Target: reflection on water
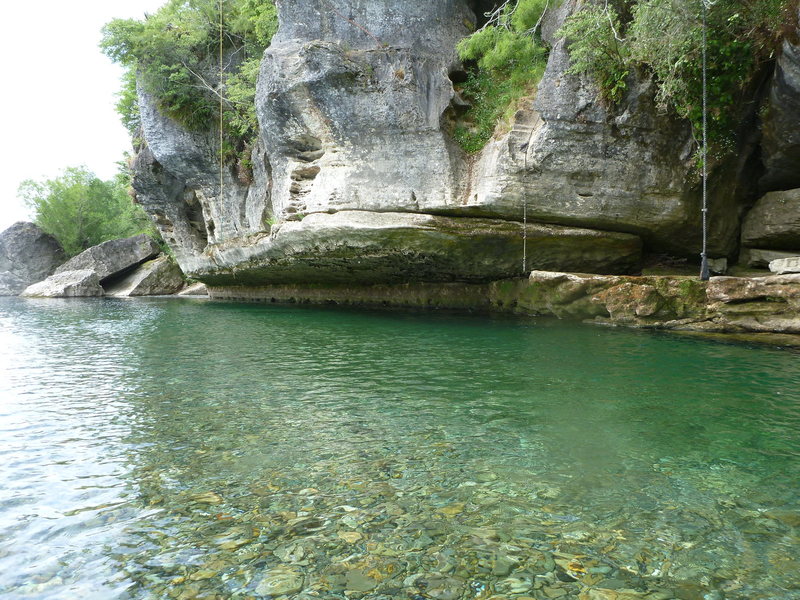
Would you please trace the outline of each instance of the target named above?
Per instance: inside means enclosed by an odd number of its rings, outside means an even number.
[[[542,321],[519,321],[460,316],[351,312],[216,304],[194,300],[110,301],[44,301],[0,299],[0,596],[4,598],[438,598],[614,598],[612,590],[633,590],[623,598],[800,599],[800,465],[800,361],[797,353]]]

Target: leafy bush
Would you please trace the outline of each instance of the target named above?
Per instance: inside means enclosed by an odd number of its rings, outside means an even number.
[[[145,233],[157,237],[154,226],[142,208],[134,203],[128,193],[130,183],[128,175],[121,174],[109,181],[102,181],[84,167],[67,168],[59,177],[39,182],[27,179],[20,186],[18,194],[35,212],[35,222],[45,231],[56,237],[69,257],[104,241]]]
[[[135,92],[136,78],[145,91],[153,95],[162,111],[189,129],[203,131],[218,125],[220,96],[224,99],[223,125],[231,146],[240,147],[246,139],[255,134],[257,125],[254,106],[255,86],[260,58],[277,28],[277,13],[273,0],[225,0],[222,5],[224,73],[221,78],[219,63],[220,39],[220,0],[169,0],[162,8],[142,21],[130,19],[117,19],[104,26],[101,47],[108,57],[129,69],[117,107],[124,123],[133,134],[139,123]]]
[[[590,3],[570,18],[560,32],[566,38],[572,61],[571,72],[592,75],[606,101],[617,102],[623,98],[627,75],[635,70],[652,73],[658,86],[657,99],[661,107],[689,120],[698,133],[702,120],[702,0],[618,0],[610,5],[603,2]],[[736,109],[744,88],[762,63],[773,58],[783,36],[796,25],[796,0],[717,0],[707,10],[709,127],[711,136],[722,146],[731,139],[735,124]]]
[[[600,89],[603,99],[613,103],[621,100],[627,88],[626,81],[630,71],[629,48],[618,38],[621,27],[619,16],[613,7],[604,7],[593,5],[588,5],[570,17],[559,34],[567,38],[571,61],[571,68],[566,72],[575,74],[588,73],[594,78]]]
[[[539,27],[542,16],[549,4],[547,0],[509,0],[494,12],[485,26],[460,42],[458,46],[459,57],[474,64],[461,90],[472,106],[454,132],[455,138],[466,151],[475,152],[481,149],[490,138],[499,120],[503,117],[509,117],[519,99],[531,93],[543,74],[548,50],[542,42],[539,33]]]

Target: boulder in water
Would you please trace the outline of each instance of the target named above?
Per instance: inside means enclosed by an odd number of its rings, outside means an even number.
[[[100,284],[97,274],[89,269],[59,272],[49,277],[45,280],[32,285],[25,289],[21,296],[26,297],[55,298],[60,297],[96,297],[104,295],[104,291]]]
[[[17,222],[0,234],[0,296],[18,295],[29,286],[46,278],[66,259],[60,244],[54,237],[46,233],[34,223],[26,222]]]
[[[108,241],[88,249],[74,257],[57,269],[55,273],[62,273],[70,271],[90,270],[96,273],[100,281],[120,274],[147,260],[156,257],[161,251],[154,240],[145,234],[136,236],[115,240]]]

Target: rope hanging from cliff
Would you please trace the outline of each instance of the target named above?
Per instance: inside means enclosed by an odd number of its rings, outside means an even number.
[[[224,136],[223,126],[224,106],[224,89],[223,82],[224,76],[223,53],[223,38],[224,34],[223,9],[223,0],[219,0],[219,95],[219,147],[218,151],[219,161],[219,196],[222,197],[224,184],[223,174],[224,170],[223,146]]]
[[[708,237],[708,170],[707,166],[708,148],[707,109],[707,15],[709,0],[701,0],[702,4],[702,121],[702,244],[700,280],[708,281],[710,277],[710,272],[707,253]]]

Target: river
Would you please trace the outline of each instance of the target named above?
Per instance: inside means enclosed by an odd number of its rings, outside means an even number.
[[[613,598],[666,600],[799,599],[800,583],[800,352],[544,320],[466,315],[248,305],[188,299],[110,300],[0,300],[0,598],[16,599],[275,598],[433,598],[439,600],[483,598]]]

